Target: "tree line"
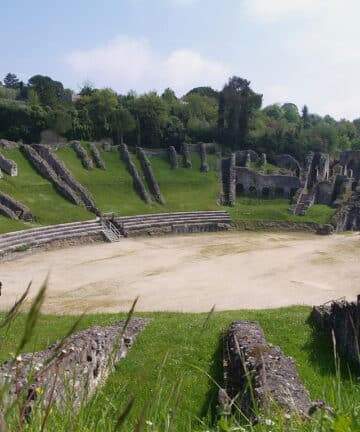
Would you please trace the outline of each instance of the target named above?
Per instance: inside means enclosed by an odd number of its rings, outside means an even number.
[[[35,75],[25,83],[19,80],[15,74],[8,73],[0,84],[0,137],[28,143],[39,142],[41,130],[50,129],[69,140],[96,140],[111,136],[115,143],[125,142],[130,145],[156,148],[172,145],[179,147],[182,142],[218,142],[225,153],[231,151],[249,148],[272,155],[286,153],[301,159],[310,150],[335,154],[343,150],[360,149],[360,118],[351,122],[344,119],[337,121],[329,115],[323,117],[309,112],[306,105],[300,111],[294,103],[276,104],[262,107],[262,96],[251,89],[250,81],[236,76],[230,78],[220,92],[208,87],[196,87],[179,99],[169,87],[160,95],[153,91],[139,95],[132,91],[125,95],[117,93],[110,88],[98,89],[86,82],[77,96],[60,82],[43,75]]]

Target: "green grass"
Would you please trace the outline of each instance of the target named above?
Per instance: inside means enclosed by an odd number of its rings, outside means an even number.
[[[24,223],[20,221],[12,221],[0,216],[0,232],[27,228],[38,225],[49,225],[93,218],[93,215],[84,208],[73,205],[56,191],[51,183],[40,175],[25,158],[17,148],[11,150],[3,150],[1,151],[4,156],[15,161],[18,166],[18,176],[12,177],[4,173],[4,178],[0,180],[0,190],[10,195],[24,204],[29,207],[36,220],[32,223]]]
[[[263,328],[268,341],[281,346],[284,352],[295,359],[301,378],[311,394],[312,399],[323,399],[335,408],[346,411],[345,400],[359,410],[359,388],[352,385],[348,375],[344,373],[339,390],[344,396],[342,407],[336,396],[334,385],[335,372],[330,338],[316,338],[307,320],[310,311],[309,307],[292,307],[271,310],[215,312],[204,329],[206,314],[156,313],[140,314],[155,319],[140,336],[126,358],[120,362],[104,387],[97,396],[96,401],[81,412],[77,421],[68,413],[61,417],[53,416],[53,427],[47,430],[68,431],[70,417],[75,431],[112,430],[117,417],[133,394],[136,398],[135,405],[127,421],[125,430],[132,431],[143,407],[147,406],[146,418],[156,426],[147,430],[165,431],[168,417],[175,402],[174,389],[179,385],[180,397],[173,431],[193,431],[208,430],[215,417],[218,387],[215,383],[222,384],[222,336],[233,320],[244,319],[257,320]],[[42,349],[64,335],[75,320],[76,316],[53,316],[43,315],[40,319],[35,332],[36,336],[25,348],[30,351]],[[0,359],[5,360],[15,350],[24,328],[25,317],[22,313],[16,320],[6,335],[2,334]],[[108,325],[125,315],[85,315],[79,327],[84,328],[94,325]],[[336,429],[337,432],[345,432],[356,429]],[[306,430],[300,427],[298,431]]]
[[[289,212],[289,209],[291,205],[288,199],[264,199],[248,197],[238,197],[236,200],[236,205],[231,208],[227,208],[231,216],[234,221],[267,221],[290,222],[307,222],[328,223],[336,210],[324,205],[314,205],[308,209],[305,216],[296,216]]]

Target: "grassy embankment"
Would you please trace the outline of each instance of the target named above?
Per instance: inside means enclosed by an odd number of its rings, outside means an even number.
[[[271,427],[264,425],[257,426],[254,430],[289,431],[321,431],[352,432],[360,430],[359,414],[360,406],[360,389],[358,384],[353,384],[346,371],[341,380],[336,380],[332,349],[329,338],[315,338],[312,329],[306,322],[310,309],[306,307],[293,307],[272,310],[215,312],[207,322],[205,314],[156,313],[140,314],[155,319],[140,336],[126,358],[120,362],[104,387],[88,405],[84,405],[77,416],[70,409],[64,414],[58,414],[55,410],[49,417],[47,431],[112,431],[119,414],[125,407],[133,394],[137,400],[126,421],[124,428],[118,430],[133,431],[142,410],[146,405],[145,419],[152,423],[139,430],[152,431],[224,431],[237,430],[248,431],[253,430],[249,425],[244,429],[233,429],[217,426],[216,407],[218,384],[222,383],[222,347],[221,338],[231,321],[238,319],[257,320],[262,325],[267,339],[274,344],[280,345],[284,352],[295,359],[301,378],[309,390],[312,398],[326,400],[336,411],[336,415],[321,419],[323,423],[291,424],[284,426],[285,418],[274,413],[267,413],[266,417],[275,422]],[[40,350],[64,335],[77,318],[73,316],[41,316],[31,341],[24,350]],[[2,348],[0,358],[5,361],[15,349],[21,337],[25,322],[25,315],[21,314],[6,334],[2,330],[1,337]],[[125,315],[85,315],[80,325],[81,329],[93,325],[107,325]],[[168,421],[174,417],[173,429],[168,428]]]
[[[198,154],[192,154],[193,169],[188,169],[181,167],[173,171],[166,159],[150,157],[155,174],[166,202],[164,206],[154,203],[146,205],[135,192],[131,177],[120,158],[117,150],[110,152],[100,151],[107,167],[106,171],[96,168],[90,171],[84,168],[72,148],[65,148],[56,152],[78,180],[87,187],[94,197],[98,207],[104,212],[114,212],[120,215],[127,215],[179,211],[202,210],[217,210],[222,208],[229,211],[235,221],[278,221],[327,223],[335,210],[325,206],[316,205],[310,208],[305,217],[296,217],[289,213],[290,201],[283,199],[273,200],[241,197],[237,199],[236,206],[232,208],[218,206],[219,180],[215,169],[216,157],[210,154],[208,159],[211,170],[207,173],[200,173],[200,159]],[[40,225],[48,225],[90,219],[94,216],[83,208],[75,206],[59,195],[51,184],[34,170],[18,149],[2,151],[4,155],[16,161],[19,169],[19,177],[11,177],[5,174],[0,183],[0,189],[29,206],[36,218],[35,222],[28,224],[18,221],[12,221],[0,215],[0,233]],[[137,157],[133,156],[134,162],[138,165]]]

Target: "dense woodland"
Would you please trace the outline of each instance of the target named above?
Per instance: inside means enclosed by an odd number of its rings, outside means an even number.
[[[276,104],[262,107],[262,95],[254,92],[250,86],[250,81],[237,77],[231,77],[220,92],[208,87],[196,87],[179,99],[169,87],[159,96],[155,91],[140,95],[132,91],[125,95],[118,94],[110,88],[96,89],[89,83],[85,83],[77,96],[61,83],[41,74],[31,77],[27,83],[20,81],[15,74],[8,73],[0,85],[0,137],[27,143],[39,142],[41,130],[51,129],[69,140],[96,140],[111,136],[116,144],[123,140],[130,145],[140,145],[144,147],[166,147],[170,145],[178,146],[183,142],[208,142],[215,141],[221,144],[224,153],[232,150],[250,148],[269,154],[289,153],[300,159],[310,150],[327,152],[335,154],[343,150],[360,149],[360,118],[353,121],[342,120],[338,121],[328,115],[323,117],[311,113],[305,105],[300,111],[294,103]]]

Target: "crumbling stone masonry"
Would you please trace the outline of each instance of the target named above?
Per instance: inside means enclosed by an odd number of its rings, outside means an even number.
[[[207,160],[206,145],[203,143],[201,143],[200,146],[200,152],[201,166],[200,168],[201,172],[208,172],[209,170],[209,166]]]
[[[192,168],[191,155],[190,149],[189,148],[189,144],[185,143],[183,143],[181,148],[183,157],[184,165],[187,168]]]
[[[148,193],[142,180],[135,165],[131,159],[131,157],[127,145],[123,143],[124,144],[120,144],[119,148],[121,156],[125,163],[129,172],[133,179],[135,189],[139,195],[147,204],[151,204],[151,199],[149,193]]]
[[[333,331],[338,351],[351,362],[360,364],[360,294],[356,302],[336,301],[319,306],[315,306],[312,311],[310,318],[311,322],[318,328],[326,332],[330,339]]]
[[[147,325],[149,321],[139,318],[132,318],[124,331],[124,321],[118,322],[111,326],[105,327],[93,327],[71,336],[63,341],[58,341],[41,352],[22,354],[18,359],[5,362],[0,368],[0,377],[1,389],[5,384],[9,387],[5,398],[5,404],[13,403],[19,390],[28,398],[30,406],[35,398],[34,395],[37,388],[42,389],[43,393],[41,397],[46,405],[51,399],[61,408],[67,408],[69,401],[76,408],[81,399],[90,397],[93,393],[97,386],[104,384],[106,379],[113,370],[116,363],[125,357],[135,338]],[[55,388],[54,395],[51,396],[53,386]]]
[[[27,221],[31,221],[33,218],[29,208],[24,205],[10,196],[0,191],[0,210],[4,215],[13,219],[21,219]]]
[[[0,155],[0,169],[1,169],[11,176],[17,176],[18,174],[17,164],[12,160],[5,158],[1,153]]]
[[[152,168],[151,164],[144,151],[141,147],[137,147],[136,152],[137,150],[137,156],[139,160],[149,188],[156,201],[161,204],[165,204],[165,201],[161,193],[161,191]]]
[[[97,167],[101,169],[106,170],[106,166],[104,160],[103,160],[99,151],[95,143],[94,144],[93,142],[89,144],[90,151]]]
[[[81,145],[79,141],[74,141],[70,144],[80,159],[84,167],[84,168],[88,170],[93,169],[93,163],[89,156],[88,155],[86,150]]]
[[[258,323],[247,321],[233,321],[224,341],[224,390],[219,391],[219,402],[224,412],[232,408],[228,405],[230,400],[234,399],[236,406],[240,408],[241,412],[250,417],[255,414],[251,388],[256,402],[262,408],[269,409],[272,402],[280,405],[286,412],[307,415],[311,406],[309,394],[300,381],[294,361],[289,357],[285,356],[279,347],[274,346],[266,341],[262,330]]]
[[[170,146],[168,150],[169,160],[171,168],[174,169],[178,168],[178,163],[177,154],[176,150],[174,146]]]

